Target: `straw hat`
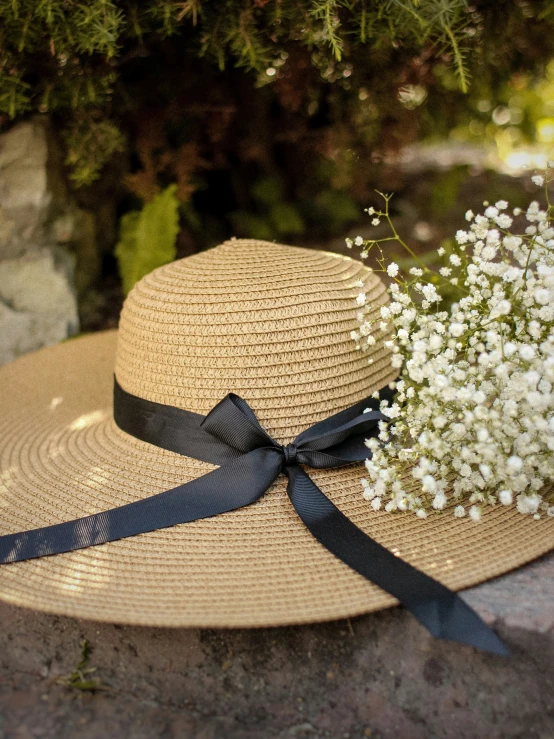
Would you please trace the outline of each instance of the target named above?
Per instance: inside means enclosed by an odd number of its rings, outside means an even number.
[[[124,389],[143,398],[205,414],[230,390],[245,398],[262,424],[279,443],[288,443],[302,430],[366,397],[396,377],[382,339],[375,345],[371,363],[355,347],[349,332],[356,327],[356,284],[360,279],[376,313],[387,299],[384,284],[358,261],[329,253],[250,240],[232,240],[214,249],[159,268],[142,280],[127,297],[118,332],[97,333],[28,355],[0,369],[0,534],[40,527],[88,515],[164,491],[205,474],[214,466],[161,449],[126,434],[114,424],[112,413],[113,371]],[[283,474],[257,503],[233,512],[73,552],[0,566],[0,598],[14,604],[87,619],[157,626],[247,627],[305,623],[347,617],[393,605],[395,600],[341,562],[315,540],[297,516],[287,496]],[[448,514],[421,521],[411,514],[375,513],[361,495],[362,464],[335,469],[309,470],[314,483],[361,529],[414,566],[456,590],[493,577],[543,554],[554,546],[554,519],[535,521],[503,506],[489,512],[478,526]]]

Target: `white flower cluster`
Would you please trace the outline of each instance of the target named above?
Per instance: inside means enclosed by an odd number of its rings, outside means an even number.
[[[455,516],[480,520],[485,505],[516,505],[519,512],[539,518],[544,514],[554,517],[554,495],[543,491],[554,479],[554,227],[550,219],[551,210],[532,202],[521,220],[525,221],[518,235],[510,231],[513,221],[506,202],[501,200],[477,216],[468,210],[469,229],[458,232],[449,254],[442,247],[438,253],[444,264],[437,272],[420,263],[403,279],[398,264],[379,262],[393,280],[390,305],[381,308],[381,321],[368,322],[364,296],[358,298],[360,329],[351,335],[361,351],[370,351],[377,332],[392,333],[393,362],[401,377],[393,403],[382,402],[381,407],[391,422],[381,422],[379,438],[366,441],[373,457],[366,462],[368,478],[363,480],[364,496],[375,509],[413,511],[421,518],[450,506]],[[442,295],[457,290],[456,302],[447,310],[441,310]],[[376,241],[363,241],[366,251],[380,243]],[[387,195],[387,209],[378,215],[389,220]],[[394,230],[395,239],[405,246]]]

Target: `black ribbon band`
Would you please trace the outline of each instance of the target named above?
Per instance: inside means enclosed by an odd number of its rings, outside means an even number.
[[[286,446],[278,445],[262,428],[250,406],[240,397],[230,393],[205,416],[139,398],[123,390],[116,381],[114,387],[114,418],[120,428],[134,437],[168,450],[221,466],[202,477],[162,493],[116,508],[69,522],[0,537],[0,564],[75,550],[235,510],[257,501],[283,471],[288,478],[288,495],[299,517],[317,540],[344,563],[398,599],[435,636],[459,641],[504,656],[509,652],[496,635],[458,595],[394,555],[359,529],[327,498],[299,465],[317,468],[338,467],[365,460],[370,454],[364,440],[379,433],[378,423],[386,418],[379,410],[379,400],[369,398],[308,428]],[[389,389],[381,391],[381,399],[393,395]]]

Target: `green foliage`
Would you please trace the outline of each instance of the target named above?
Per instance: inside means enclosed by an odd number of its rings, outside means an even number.
[[[427,0],[421,3],[417,0],[391,0],[388,4],[391,9],[396,8],[400,13],[401,20],[399,26],[409,33],[411,28],[418,35],[421,44],[428,40],[432,42],[438,50],[451,55],[453,68],[457,77],[461,91],[465,93],[469,90],[470,74],[467,58],[471,50],[470,41],[471,37],[466,32],[471,26],[471,17],[468,4],[465,0]],[[472,28],[474,34],[476,29]]]
[[[272,228],[268,221],[267,217],[246,211],[235,211],[228,214],[235,234],[240,237],[264,240],[269,240],[273,239],[274,235]]]
[[[66,134],[73,141],[69,155],[76,185],[91,183],[111,154],[121,147],[114,134],[118,111],[137,108],[124,74],[143,57],[158,66],[158,85],[162,89],[170,85],[176,59],[164,60],[164,51],[186,50],[190,60],[177,77],[186,85],[191,58],[202,56],[222,69],[237,66],[250,70],[257,85],[281,82],[285,88],[290,60],[303,53],[314,71],[305,70],[303,79],[338,83],[348,90],[354,62],[370,82],[381,88],[383,75],[390,73],[389,95],[396,96],[399,81],[417,82],[417,77],[427,78],[435,63],[454,72],[459,90],[468,91],[472,68],[503,70],[507,78],[511,73],[511,60],[534,66],[543,58],[540,47],[551,33],[554,20],[554,0],[538,4],[507,0],[502,6],[502,21],[508,42],[498,39],[498,12],[484,0],[406,0],[282,0],[273,3],[266,0],[183,0],[88,0],[0,0],[0,113],[11,119],[29,112],[61,112],[72,130],[100,120],[113,129],[108,136],[105,130],[99,138],[108,145],[94,148],[85,132]],[[388,62],[388,52],[407,59],[405,71],[398,76]],[[536,48],[534,29],[540,18],[544,38]],[[516,34],[521,37],[521,44],[511,43]]]
[[[81,653],[80,659],[74,670],[69,674],[56,679],[56,683],[76,690],[92,692],[110,690],[108,686],[102,684],[101,680],[97,678],[92,678],[91,675],[96,672],[96,668],[91,668],[87,666],[89,661],[90,651],[88,641],[84,639],[80,641]]]
[[[316,197],[312,203],[310,203],[314,219],[326,222],[331,233],[340,233],[351,224],[357,222],[360,216],[359,208],[355,201],[346,192],[337,190],[323,190]]]
[[[128,293],[136,282],[154,269],[175,259],[176,255],[176,239],[179,228],[179,202],[175,194],[177,185],[170,185],[150,202],[144,205],[143,210],[130,212],[122,217],[120,225],[120,238],[115,250],[123,286],[124,294]]]
[[[275,231],[280,236],[299,235],[305,232],[305,224],[296,206],[291,203],[284,202],[275,203],[271,208],[269,215],[270,221]]]
[[[131,56],[158,39],[180,33],[201,54],[214,59],[222,69],[229,61],[263,74],[289,41],[326,52],[324,56],[340,61],[346,48],[357,42],[376,44],[390,39],[420,46],[429,40],[441,43],[450,51],[460,75],[460,85],[465,86],[463,50],[468,48],[465,30],[471,21],[466,0],[427,0],[423,4],[412,0],[386,0],[377,4],[361,0],[288,0],[276,3],[259,0],[232,0],[222,3],[211,0],[151,0],[128,2],[121,0],[91,0],[87,4],[74,0],[0,0],[0,79],[3,95],[12,84],[11,77],[21,80],[27,75],[34,78],[32,86],[20,95],[8,112],[13,116],[37,105],[49,87],[49,109],[55,109],[64,100],[63,88],[68,78],[74,83],[82,76],[87,80],[107,72],[106,62]]]
[[[66,162],[70,167],[70,177],[76,186],[89,185],[97,179],[102,168],[112,157],[115,153],[123,151],[125,144],[124,135],[110,120],[96,121],[77,119],[65,130],[63,135],[66,146]]]
[[[19,117],[37,112],[51,114],[66,143],[66,160],[75,186],[90,185],[123,148],[142,165],[121,173],[127,187],[146,200],[169,182],[177,182],[179,198],[184,203],[199,184],[202,167],[216,169],[253,165],[241,187],[243,196],[260,172],[275,171],[276,153],[269,151],[277,140],[306,151],[304,162],[293,152],[281,169],[282,181],[260,185],[262,194],[246,193],[267,210],[285,197],[269,192],[276,185],[294,197],[301,178],[289,171],[324,158],[332,159],[338,175],[321,183],[321,189],[344,190],[353,185],[346,159],[367,161],[376,147],[388,152],[424,133],[443,134],[459,124],[460,111],[494,95],[523,72],[531,79],[554,54],[554,0],[504,0],[503,5],[477,0],[224,0],[0,0],[0,127]],[[238,211],[249,210],[240,193],[231,207]],[[269,118],[279,122],[281,130],[263,130]],[[258,139],[249,126],[248,117],[261,125]],[[298,218],[290,233],[299,232]],[[467,102],[460,93],[470,91]]]
[[[430,210],[435,217],[439,216],[443,213],[451,208],[456,202],[460,187],[467,179],[468,175],[468,168],[465,166],[457,166],[449,169],[439,175],[433,185],[431,193],[430,206]]]
[[[32,108],[29,96],[29,92],[31,85],[25,82],[17,72],[10,75],[0,76],[0,112],[6,113],[10,118],[14,118],[18,114],[22,114]]]
[[[282,178],[275,175],[258,179],[251,188],[252,198],[263,206],[270,206],[283,200],[285,196],[285,187]]]
[[[279,175],[274,174],[257,179],[249,190],[257,212],[242,210],[236,211],[230,214],[230,219],[235,233],[240,236],[268,240],[282,237],[299,235],[304,233],[306,229],[306,224],[297,206],[287,200],[285,183]]]

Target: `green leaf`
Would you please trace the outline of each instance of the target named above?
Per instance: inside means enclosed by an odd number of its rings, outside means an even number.
[[[287,235],[302,234],[305,230],[305,225],[301,216],[297,208],[293,205],[289,203],[275,203],[270,210],[270,220],[276,232],[280,235]]]
[[[270,240],[274,238],[274,233],[267,219],[256,214],[245,211],[233,211],[229,216],[234,230],[237,236],[246,238],[250,238],[262,240]]]
[[[174,183],[160,193],[139,212],[132,212],[123,216],[120,223],[120,238],[115,250],[125,295],[129,292],[136,282],[156,268],[175,259],[176,255],[176,238],[179,230],[178,215],[179,202],[175,194],[177,187]]]
[[[251,188],[251,193],[254,199],[263,205],[270,206],[277,202],[281,201],[285,195],[285,189],[283,181],[279,176],[273,175],[258,180]]]

